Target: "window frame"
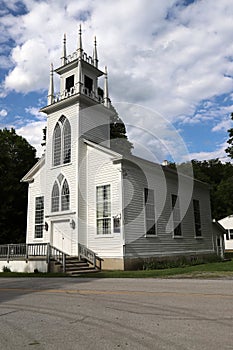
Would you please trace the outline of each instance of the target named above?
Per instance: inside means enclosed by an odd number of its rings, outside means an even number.
[[[74,89],[75,84],[74,83],[74,75],[75,74],[71,75],[67,77],[66,76],[65,83],[65,89],[68,94],[70,92],[73,87]]]
[[[55,181],[53,185],[51,196],[51,211],[52,213],[59,212],[60,210],[60,189],[58,184],[56,180]],[[56,192],[54,191],[56,190]],[[55,195],[54,193],[55,192]]]
[[[61,184],[57,178],[54,182],[51,194],[51,213],[61,213],[65,212],[70,211],[70,190],[69,185],[67,180],[64,176],[61,182]],[[54,195],[55,189],[57,190],[56,195],[55,197]],[[67,193],[63,193],[65,188]],[[55,209],[54,207],[54,203],[56,204]],[[64,203],[64,197],[66,201]],[[66,204],[67,203],[66,207],[64,204]]]
[[[63,164],[67,164],[71,162],[71,126],[67,118],[64,122],[63,126],[62,141],[62,156]]]
[[[196,199],[193,199],[193,212],[194,222],[195,238],[202,238],[202,227],[201,218],[200,205],[200,201]]]
[[[145,236],[148,237],[156,237],[157,235],[156,215],[155,200],[155,193],[154,189],[148,188],[144,188],[144,210]],[[149,212],[153,214],[153,218],[152,216],[151,218],[147,210],[150,207]],[[148,221],[154,222],[152,223],[154,224],[148,226]],[[154,231],[154,233],[151,232]]]
[[[65,178],[61,187],[61,211],[65,211],[70,210],[70,192],[68,183],[66,179]]]
[[[68,119],[68,118],[63,115],[59,118],[59,119],[54,128],[53,133],[52,157],[52,166],[55,167],[61,166],[63,165],[67,165],[71,163],[71,146],[72,138],[71,125]],[[60,133],[59,142],[58,140],[57,142],[58,136],[56,136],[56,132],[59,128]]]
[[[171,194],[172,211],[173,225],[173,238],[183,238],[182,228],[180,216],[180,203],[179,196],[175,194]]]
[[[112,207],[111,188],[111,184],[103,184],[105,185],[100,185],[96,186],[96,236],[99,237],[107,237],[111,236],[113,232],[112,221],[112,214],[111,216],[112,211]],[[103,194],[103,199],[99,198],[100,191],[99,190],[101,189],[106,190],[107,187],[110,190],[107,192],[109,197],[105,201],[104,196],[104,191]],[[99,217],[100,208],[99,210],[99,205],[103,206],[102,207],[102,211],[103,215]],[[104,215],[107,209],[108,215]],[[108,231],[109,232],[105,233],[104,232],[106,229],[106,227]],[[104,222],[107,223],[109,224],[105,225],[104,226]],[[98,224],[102,222],[102,226]]]
[[[44,196],[36,196],[35,199],[35,216],[34,221],[35,219],[34,226],[34,239],[43,239],[44,221]],[[39,208],[38,206],[38,201],[41,201]],[[37,216],[38,214],[39,216],[39,217]],[[38,235],[39,232],[39,237]]]
[[[229,240],[233,240],[233,229],[228,229],[228,234]]]
[[[53,162],[53,167],[61,165],[61,160],[62,138],[62,132],[61,127],[59,123],[60,122],[57,122],[54,129],[53,134],[53,148],[52,153],[53,151],[53,158],[52,156]],[[56,134],[57,130],[59,130],[60,136],[59,135],[59,140],[58,142],[58,137]]]

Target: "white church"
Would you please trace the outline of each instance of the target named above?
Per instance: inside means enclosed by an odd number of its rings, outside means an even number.
[[[192,259],[209,255],[223,254],[224,246],[222,232],[213,227],[208,185],[192,179],[185,175],[179,176],[165,165],[160,165],[132,155],[125,156],[122,152],[110,149],[110,123],[115,110],[109,97],[107,70],[102,71],[99,67],[96,40],[94,42],[93,56],[89,56],[83,51],[81,28],[79,29],[77,50],[71,55],[66,54],[66,37],[64,37],[61,66],[55,69],[51,65],[50,80],[47,105],[40,110],[47,115],[46,144],[45,153],[33,168],[21,180],[28,183],[28,206],[27,229],[25,249],[26,259],[20,270],[30,271],[36,268],[41,271],[49,271],[60,268],[64,271],[73,270],[77,274],[77,259],[82,264],[87,263],[94,268],[126,270],[140,268],[145,261],[160,259],[175,259],[182,256]],[[14,247],[9,247],[7,260],[12,269],[16,268]],[[56,96],[54,92],[54,73],[60,77],[60,92]]]

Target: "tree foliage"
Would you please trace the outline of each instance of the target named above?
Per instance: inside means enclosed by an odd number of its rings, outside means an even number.
[[[126,132],[126,128],[124,123],[115,110],[114,109],[114,113],[111,118],[110,129],[110,145],[111,149],[124,155],[131,154],[132,148],[133,150],[133,145],[128,139]]]
[[[229,156],[233,159],[233,128],[232,128],[228,130],[229,136],[229,140],[226,142],[230,145],[226,150],[225,148],[226,154],[227,152]],[[233,121],[233,113],[231,113],[231,118]]]
[[[22,137],[17,135],[13,127],[11,130],[5,129],[0,130],[0,244],[11,243],[24,242],[26,237],[27,197],[27,185],[19,181],[36,162],[36,150]]]
[[[218,220],[226,216],[233,214],[233,164],[229,162],[223,164],[218,158],[207,161],[192,160],[193,174],[195,179],[206,183],[210,185],[210,194],[212,213],[212,217]],[[185,168],[189,163],[183,163],[179,165],[179,170],[184,168],[183,174],[185,172]],[[175,164],[171,164],[171,168],[175,169]]]

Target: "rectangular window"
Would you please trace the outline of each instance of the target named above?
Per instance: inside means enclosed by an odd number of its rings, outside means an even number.
[[[43,234],[44,218],[44,197],[42,196],[35,198],[35,238],[43,238]]]
[[[154,190],[146,188],[144,188],[144,194],[145,210],[145,214],[146,230],[146,234],[149,235],[154,235],[156,234],[155,221],[155,207],[154,194]]]
[[[85,74],[84,76],[84,88],[90,93],[92,90],[93,92],[93,80],[87,76]]]
[[[67,91],[68,92],[70,91],[73,86],[74,88],[74,75],[72,75],[66,78],[66,84],[65,88]]]
[[[181,224],[180,215],[180,208],[179,199],[177,195],[172,194],[172,202],[173,220],[173,227],[174,237],[178,237],[182,236]]]
[[[202,235],[201,228],[201,224],[200,207],[199,200],[193,200],[193,207],[194,217],[195,229],[195,233],[196,237],[201,237]]]
[[[228,230],[229,234],[229,239],[232,240],[233,240],[233,229],[230,229]]]
[[[110,185],[105,185],[103,186],[98,186],[96,190],[96,207],[97,227],[97,234],[100,235],[104,235],[111,234],[111,196]]]

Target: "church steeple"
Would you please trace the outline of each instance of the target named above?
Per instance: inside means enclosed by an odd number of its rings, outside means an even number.
[[[94,38],[94,44],[93,55],[93,59],[94,65],[97,69],[98,67],[98,59],[97,50],[97,46],[96,35]]]
[[[61,65],[65,65],[67,62],[66,46],[66,34],[64,34],[63,43],[63,48],[61,60]]]
[[[48,93],[48,105],[52,105],[50,104],[54,103],[54,87],[53,72],[54,72],[53,67],[53,63],[51,63],[50,76],[50,81]]]
[[[82,92],[82,70],[81,57],[79,57],[78,60],[78,65],[77,69],[78,69],[77,76],[78,82],[77,80],[78,90],[77,92],[80,93]]]
[[[110,103],[109,97],[108,86],[108,79],[107,68],[105,65],[105,69],[104,84],[104,105],[105,107],[109,107]]]
[[[61,66],[54,70],[52,65],[51,65],[49,89],[48,94],[48,107],[55,107],[54,104],[71,97],[70,101],[75,101],[75,97],[83,99],[85,95],[85,102],[103,104],[106,108],[111,108],[111,103],[108,90],[108,83],[107,68],[105,68],[105,72],[98,68],[98,57],[96,36],[94,39],[93,55],[89,57],[83,49],[82,38],[82,29],[80,24],[78,30],[77,47],[73,53],[67,55],[66,40],[66,34],[64,34],[62,51]],[[60,76],[60,88],[58,93],[54,94],[54,71]],[[99,84],[99,78],[104,76],[104,80],[100,86]]]
[[[77,49],[78,57],[82,57],[83,48],[82,47],[82,32],[81,25],[80,23],[79,30],[78,41],[78,45]]]

